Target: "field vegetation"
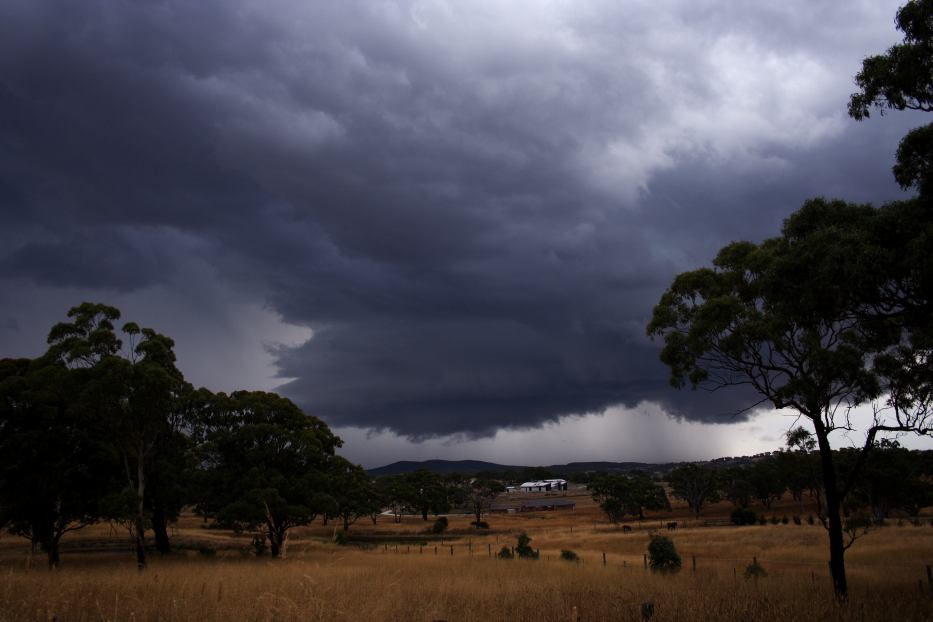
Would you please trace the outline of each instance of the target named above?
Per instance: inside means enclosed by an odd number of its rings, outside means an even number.
[[[376,525],[357,526],[348,546],[333,543],[334,523],[296,528],[286,560],[256,555],[249,534],[204,528],[201,518],[184,515],[174,531],[175,554],[152,557],[147,571],[137,572],[131,539],[124,533],[99,524],[64,537],[62,567],[49,571],[39,555],[30,567],[28,542],[5,535],[0,541],[0,621],[39,620],[484,620],[641,620],[643,604],[651,603],[654,620],[736,620],[759,619],[804,620],[929,620],[933,595],[924,572],[933,559],[933,518],[926,509],[918,522],[892,520],[860,539],[849,552],[850,602],[837,605],[828,571],[825,530],[817,523],[740,526],[714,525],[726,521],[731,503],[714,504],[698,521],[684,504],[675,501],[672,511],[649,514],[646,520],[614,525],[584,491],[566,493],[579,501],[576,510],[491,515],[489,531],[472,529],[470,515],[451,515],[442,540],[419,515],[380,517]],[[684,563],[681,572],[657,575],[645,569],[644,559],[652,532],[671,537]],[[540,559],[498,559],[495,554],[503,546],[514,547],[523,531]],[[772,506],[779,516],[799,506],[789,495]],[[767,576],[745,579],[745,570],[755,557]],[[561,551],[575,551],[579,562],[561,560]],[[673,518],[679,526],[670,532],[666,526]]]

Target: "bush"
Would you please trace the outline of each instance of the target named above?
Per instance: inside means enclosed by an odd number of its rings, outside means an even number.
[[[782,517],[781,522],[781,523],[785,525],[789,523],[789,519],[787,515],[786,514]]]
[[[523,532],[518,536],[516,549],[515,550],[519,557],[525,559],[538,559],[539,555],[530,545],[531,539],[527,534]]]
[[[747,566],[745,570],[744,575],[746,579],[756,579],[767,576],[767,573],[763,567],[757,561],[755,558],[752,563]]]
[[[485,521],[474,521],[470,523],[474,528],[479,529],[489,529],[489,524]]]
[[[346,546],[349,542],[349,538],[346,532],[342,531],[338,531],[334,537],[334,542],[339,546]]]
[[[800,525],[802,524],[802,520],[800,516],[798,515],[793,515],[792,519],[795,525]]]
[[[560,557],[561,561],[562,560],[574,562],[579,562],[579,557],[574,551],[570,550],[561,550]]]
[[[652,536],[648,547],[649,565],[653,572],[668,573],[674,573],[680,570],[682,563],[681,559],[672,540],[665,536],[656,535]]]
[[[810,525],[814,525],[815,524],[815,520],[813,515],[811,514],[809,514],[807,519],[807,523]]]
[[[503,546],[497,555],[501,559],[513,559],[513,554],[510,548],[506,546]]]
[[[734,525],[751,525],[755,523],[757,518],[755,512],[748,508],[735,508],[731,514],[731,520]]]
[[[770,522],[772,525],[776,525],[780,522],[778,518],[774,515],[773,514],[770,518]]]
[[[447,517],[440,517],[436,519],[431,528],[431,532],[437,534],[442,533],[448,529],[449,523]]]

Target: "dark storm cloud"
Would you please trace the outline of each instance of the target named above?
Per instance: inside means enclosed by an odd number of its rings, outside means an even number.
[[[652,306],[675,273],[706,262],[729,239],[766,237],[805,198],[819,193],[872,201],[896,194],[887,169],[906,120],[858,125],[843,119],[846,96],[860,58],[891,43],[890,19],[896,5],[791,2],[771,10],[740,2],[664,2],[649,8],[594,2],[516,6],[490,2],[107,2],[19,2],[0,9],[0,213],[6,226],[0,273],[24,283],[130,291],[156,284],[169,290],[190,264],[209,265],[211,277],[267,303],[287,321],[316,331],[304,346],[277,350],[286,393],[333,424],[392,430],[413,438],[452,433],[486,435],[498,429],[534,426],[566,415],[652,401],[683,417],[725,422],[750,401],[748,396],[672,391],[644,328]]]

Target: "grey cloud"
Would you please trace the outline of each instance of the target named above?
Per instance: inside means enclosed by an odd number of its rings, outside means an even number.
[[[805,197],[827,193],[864,201],[897,196],[888,171],[892,151],[910,118],[858,125],[843,118],[846,98],[861,57],[884,47],[895,5],[792,2],[778,10],[736,2],[667,2],[646,11],[599,1],[530,9],[506,4],[422,2],[112,2],[12,3],[0,10],[0,209],[4,221],[0,273],[28,284],[133,293],[146,287],[183,297],[194,279],[219,280],[241,298],[267,302],[285,321],[313,329],[314,337],[303,345],[275,350],[286,393],[333,424],[395,431],[412,439],[455,433],[476,437],[610,407],[655,402],[683,418],[729,422],[750,396],[673,391],[644,328],[653,304],[675,273],[707,262],[730,239],[767,237]]]

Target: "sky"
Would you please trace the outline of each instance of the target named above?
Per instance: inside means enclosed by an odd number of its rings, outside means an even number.
[[[10,0],[0,10],[0,356],[36,356],[44,350],[47,330],[85,299],[116,305],[125,317],[175,338],[179,365],[192,383],[218,391],[275,389],[332,426],[346,441],[343,454],[369,468],[399,459],[472,458],[511,464],[548,464],[579,460],[669,461],[776,450],[795,417],[773,412],[738,413],[752,401],[745,393],[674,390],[645,328],[653,306],[676,274],[705,265],[730,240],[764,240],[807,198],[821,196],[876,203],[901,197],[890,171],[898,139],[923,118],[902,112],[855,123],[845,110],[861,60],[899,41],[893,20],[898,1],[595,0],[494,1],[376,0]]]

